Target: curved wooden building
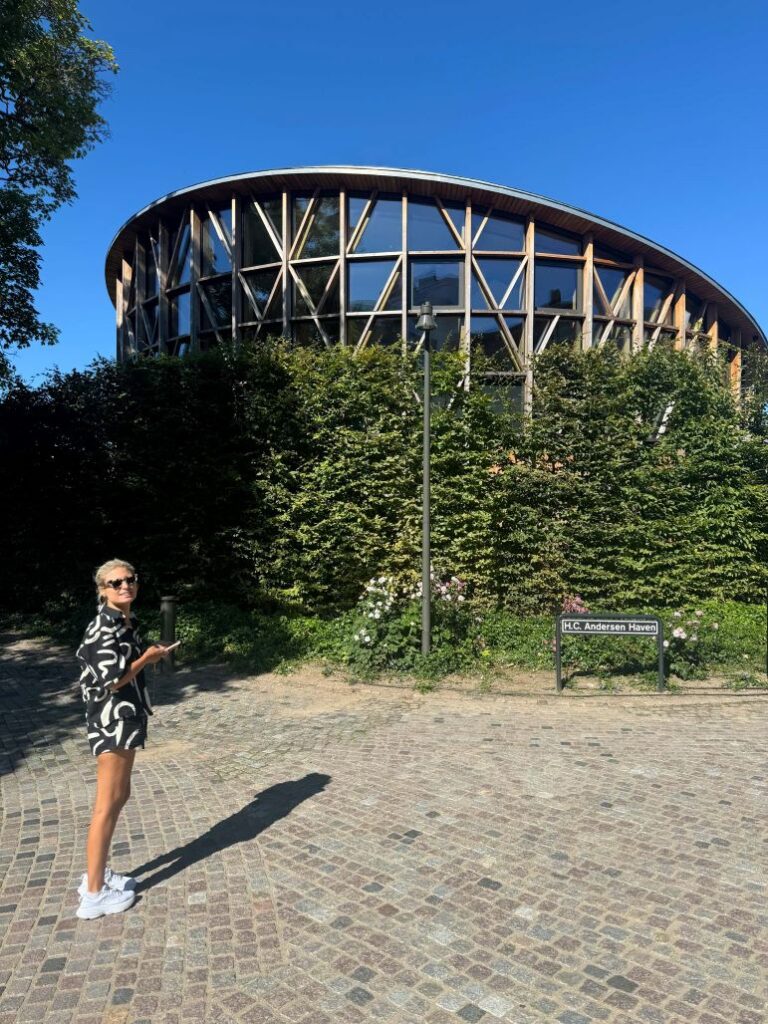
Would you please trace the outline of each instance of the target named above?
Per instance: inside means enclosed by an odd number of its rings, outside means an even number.
[[[281,335],[303,344],[362,346],[417,344],[415,320],[422,301],[432,301],[438,325],[435,346],[484,350],[523,397],[531,357],[550,345],[615,346],[630,352],[644,345],[709,346],[726,354],[735,386],[740,385],[743,354],[768,345],[764,332],[740,302],[705,273],[662,246],[602,218],[534,194],[471,179],[400,169],[341,166],[294,168],[237,175],[200,184],[167,195],[138,212],[116,234],[106,260],[107,287],[117,311],[117,359],[153,352],[181,355],[230,340]]]

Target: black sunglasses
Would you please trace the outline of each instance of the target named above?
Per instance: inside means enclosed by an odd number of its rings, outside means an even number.
[[[133,586],[138,582],[138,578],[135,574],[121,579],[109,580],[105,582],[105,586],[112,589],[119,590],[122,584],[126,584],[129,586]]]

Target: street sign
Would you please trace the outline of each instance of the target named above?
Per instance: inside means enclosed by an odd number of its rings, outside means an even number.
[[[663,637],[663,625],[660,619],[653,616],[641,615],[576,613],[563,613],[557,617],[556,634],[556,686],[558,692],[562,691],[562,672],[561,643],[563,635],[574,636],[613,636],[648,637],[656,639],[658,658],[658,691],[665,690],[665,675]]]

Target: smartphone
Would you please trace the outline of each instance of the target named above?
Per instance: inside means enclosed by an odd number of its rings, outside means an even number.
[[[158,646],[163,646],[166,651],[172,651],[180,645],[181,641],[177,641],[174,643],[169,645],[161,644]]]

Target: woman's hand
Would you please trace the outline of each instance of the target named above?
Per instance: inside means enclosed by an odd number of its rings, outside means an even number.
[[[145,665],[155,664],[168,656],[170,652],[165,646],[158,644],[153,644],[147,648],[145,652],[141,656],[139,660],[142,664],[142,668]]]

